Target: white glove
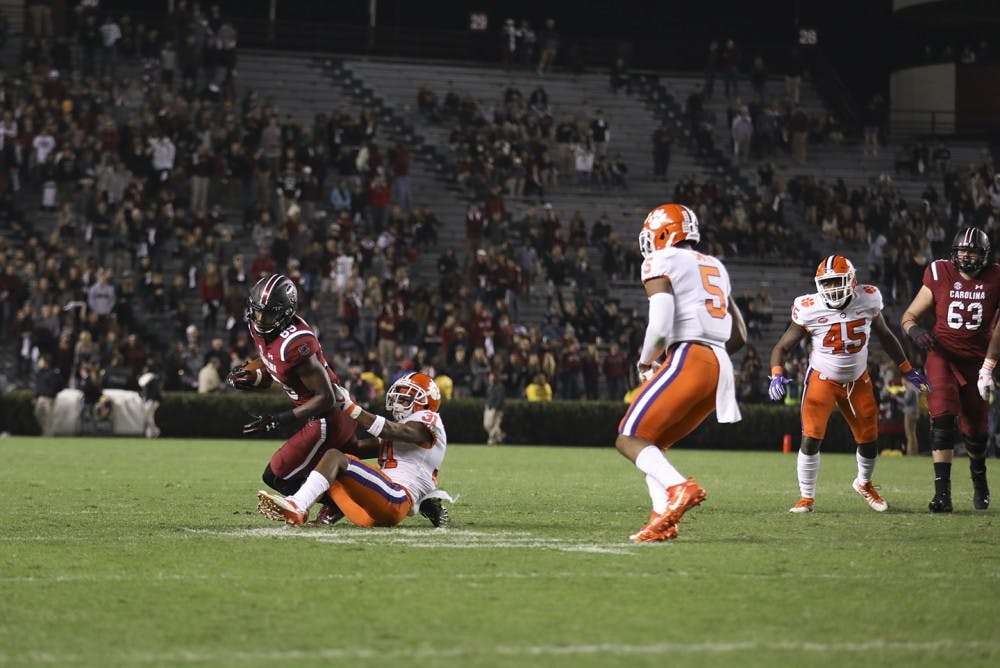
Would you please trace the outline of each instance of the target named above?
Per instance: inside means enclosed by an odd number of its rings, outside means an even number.
[[[334,384],[333,387],[334,391],[335,405],[340,411],[347,411],[354,402],[351,399],[348,390],[340,385]]]
[[[985,401],[989,401],[990,395],[995,389],[995,382],[993,376],[993,371],[997,361],[987,358],[978,373],[977,387],[980,395]]]
[[[646,382],[654,375],[661,365],[658,361],[653,361],[648,368],[643,369],[641,363],[637,365],[638,375],[641,382]]]

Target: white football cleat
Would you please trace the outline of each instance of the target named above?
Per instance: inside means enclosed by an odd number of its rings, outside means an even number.
[[[269,519],[277,521],[283,521],[292,525],[301,525],[306,521],[308,509],[300,509],[296,503],[290,498],[260,490],[258,494],[258,504],[257,508],[260,513]]]
[[[862,483],[856,478],[852,483],[853,489],[865,498],[870,507],[877,512],[883,512],[887,510],[888,506],[887,502],[883,500],[870,481],[866,483]]]

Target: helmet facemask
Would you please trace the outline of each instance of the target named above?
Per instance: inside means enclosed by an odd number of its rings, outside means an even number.
[[[828,306],[835,308],[841,308],[848,303],[854,292],[855,282],[855,275],[853,271],[846,274],[839,274],[817,277],[815,281],[818,292]]]
[[[991,246],[988,238],[984,232],[973,226],[962,230],[957,233],[952,245],[951,260],[954,265],[960,272],[972,276],[977,274],[987,266],[991,256]]]
[[[439,388],[431,378],[422,373],[411,372],[397,380],[390,388],[386,394],[385,404],[387,409],[392,415],[394,420],[401,421],[422,410],[437,411],[440,405],[441,397]]]

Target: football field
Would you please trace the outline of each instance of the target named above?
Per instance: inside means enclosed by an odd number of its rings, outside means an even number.
[[[420,516],[394,529],[360,529],[343,522],[333,527],[295,528],[268,521],[254,510],[260,474],[277,442],[250,441],[14,438],[0,439],[4,497],[0,536],[0,665],[21,666],[601,666],[998,666],[1000,656],[1000,508],[973,512],[966,459],[955,460],[954,515],[928,514],[932,472],[929,458],[880,458],[875,480],[891,509],[875,514],[851,487],[856,465],[852,455],[823,455],[815,513],[794,516],[786,511],[798,498],[794,455],[675,449],[670,457],[683,474],[696,475],[709,497],[682,521],[677,541],[633,546],[626,538],[649,517],[644,478],[612,449],[450,445],[439,486],[459,496],[449,529],[434,529]],[[994,492],[1000,491],[1000,465],[990,460]]]

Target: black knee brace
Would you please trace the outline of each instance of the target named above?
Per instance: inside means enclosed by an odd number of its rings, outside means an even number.
[[[279,478],[272,470],[269,464],[262,475],[263,482],[269,487],[282,494],[287,496],[295,493],[300,486],[300,481],[291,481]]]
[[[963,438],[965,446],[970,458],[980,460],[985,458],[987,446],[987,438],[983,437],[979,438],[974,438],[963,434]]]
[[[804,454],[809,455],[817,454],[820,450],[822,441],[820,440],[803,435],[800,445],[800,449]]]
[[[877,442],[869,442],[871,443],[858,444],[858,451],[862,457],[870,459],[876,458],[878,454],[878,449]]]
[[[930,438],[932,450],[953,450],[957,429],[957,417],[953,415],[944,415],[936,418],[931,418],[931,423]]]

